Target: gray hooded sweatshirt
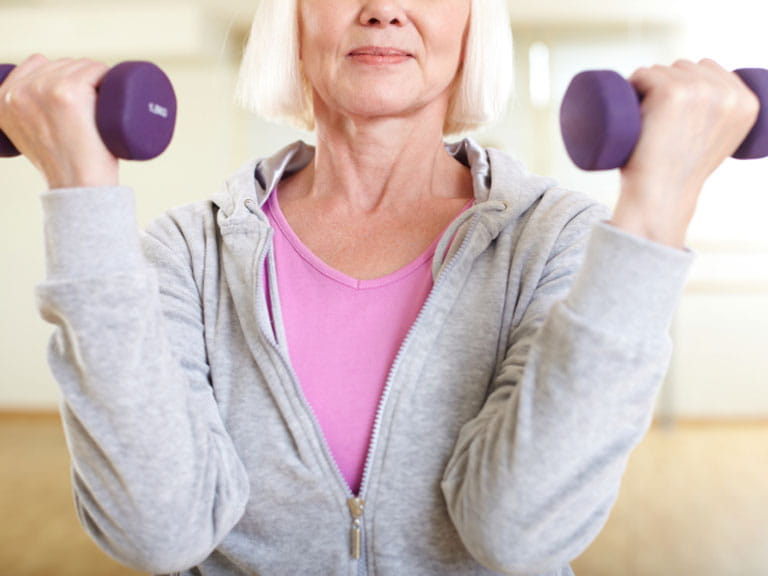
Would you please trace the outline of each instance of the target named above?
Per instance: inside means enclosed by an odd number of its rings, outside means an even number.
[[[570,563],[600,532],[615,499],[629,454],[645,433],[670,352],[668,331],[692,255],[629,236],[603,222],[607,212],[586,197],[557,188],[550,180],[527,174],[514,159],[466,140],[449,147],[456,159],[472,167],[476,203],[446,231],[433,260],[434,287],[393,363],[378,412],[360,493],[353,495],[338,470],[290,365],[282,323],[271,250],[272,230],[260,208],[281,177],[299,170],[313,159],[313,149],[299,142],[234,174],[211,201],[174,209],[138,234],[131,190],[122,188],[52,190],[43,194],[48,277],[38,290],[40,313],[58,327],[51,341],[49,362],[63,392],[62,416],[72,457],[76,504],[83,526],[102,548],[123,563],[148,572],[214,576],[235,575],[568,575]]]

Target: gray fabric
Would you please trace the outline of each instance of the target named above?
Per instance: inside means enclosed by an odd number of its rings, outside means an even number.
[[[287,357],[270,252],[272,233],[260,207],[282,174],[298,170],[313,158],[311,148],[296,143],[267,160],[246,164],[211,201],[173,210],[150,226],[138,243],[131,191],[125,188],[56,190],[43,194],[48,278],[38,291],[41,314],[58,327],[51,341],[50,363],[63,391],[62,415],[72,455],[76,502],[83,525],[99,545],[126,564],[150,572],[213,575],[375,574],[380,576],[517,574],[568,575],[568,565],[600,532],[617,493],[626,460],[648,426],[656,392],[670,354],[668,329],[692,256],[626,235],[604,223],[606,211],[585,197],[559,189],[549,180],[532,176],[506,155],[465,141],[450,147],[458,159],[472,166],[477,203],[447,232],[435,258],[435,287],[393,365],[365,473],[362,560],[351,559],[349,493],[296,382]],[[272,287],[272,300],[265,298],[265,280]]]

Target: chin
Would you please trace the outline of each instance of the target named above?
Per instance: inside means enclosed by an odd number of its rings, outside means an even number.
[[[356,83],[345,87],[335,86],[333,91],[329,93],[329,98],[321,98],[321,102],[315,104],[316,116],[320,116],[322,107],[328,111],[328,118],[343,117],[362,119],[402,119],[431,116],[440,117],[447,109],[447,92],[432,94],[426,93],[422,88],[416,87],[411,91],[403,90],[403,84],[389,80],[385,82],[376,82]]]

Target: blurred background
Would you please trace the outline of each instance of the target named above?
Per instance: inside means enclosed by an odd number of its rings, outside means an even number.
[[[728,160],[709,181],[691,231],[689,246],[699,254],[672,331],[676,349],[668,377],[659,395],[656,422],[631,460],[619,500],[603,534],[574,564],[578,576],[683,574],[747,576],[765,574],[768,563],[768,257],[768,159],[746,161]],[[122,180],[135,188],[141,225],[171,206],[208,197],[230,173],[253,156],[264,155],[299,137],[311,141],[313,136],[263,122],[234,106],[232,95],[239,60],[257,0],[0,0],[0,62],[14,63],[37,51],[50,57],[86,56],[115,64],[124,60],[152,60],[163,68],[173,81],[179,101],[177,131],[167,153],[148,163],[122,163]],[[768,67],[768,38],[763,31],[768,8],[764,0],[732,0],[726,4],[675,0],[510,0],[516,59],[516,93],[509,112],[499,124],[473,137],[518,156],[535,172],[547,174],[610,205],[617,197],[618,173],[581,173],[567,158],[559,134],[558,115],[561,98],[572,76],[583,69],[610,68],[628,76],[637,66],[710,56],[728,68]],[[0,494],[0,574],[14,576],[61,574],[133,574],[101,554],[79,530],[69,496],[68,461],[57,415],[59,394],[44,362],[50,327],[37,317],[33,288],[42,279],[44,263],[38,194],[45,185],[24,158],[0,160]]]

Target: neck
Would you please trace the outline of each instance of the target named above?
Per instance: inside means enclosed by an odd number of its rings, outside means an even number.
[[[343,203],[350,210],[372,212],[382,208],[387,209],[421,199],[426,196],[467,197],[466,170],[448,154],[444,147],[442,135],[442,115],[435,118],[393,118],[360,120],[348,117],[329,119],[320,116],[318,121],[317,148],[314,162],[306,172],[303,188],[306,194]]]

